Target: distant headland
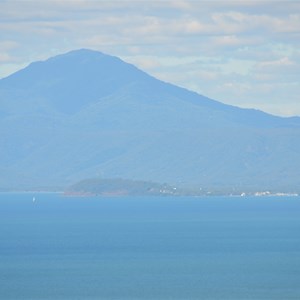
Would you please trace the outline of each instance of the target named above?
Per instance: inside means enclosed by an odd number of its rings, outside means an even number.
[[[172,185],[165,183],[161,183],[146,181],[117,178],[113,179],[101,179],[94,178],[90,179],[86,179],[78,182],[70,186],[64,191],[64,195],[69,196],[148,196],[242,196],[240,197],[249,196],[298,196],[298,193],[292,192],[268,191],[270,190],[262,191],[258,191],[252,190],[244,191],[236,189],[228,190],[220,190],[212,188],[208,189],[192,187],[189,188]]]

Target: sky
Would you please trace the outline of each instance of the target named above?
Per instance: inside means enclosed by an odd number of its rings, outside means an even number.
[[[159,79],[184,87],[221,102],[241,107],[259,109],[272,114],[283,116],[300,115],[300,1],[215,1],[163,0],[157,1],[137,0],[133,1],[71,0],[0,0],[0,79],[5,77],[35,61],[41,60],[76,49],[85,48],[96,50],[118,57],[136,66]]]

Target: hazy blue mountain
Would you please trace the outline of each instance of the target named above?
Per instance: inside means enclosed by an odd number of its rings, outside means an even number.
[[[300,117],[284,118],[273,116],[257,110],[242,109],[220,103],[188,90],[158,80],[135,67],[117,58],[94,51],[82,49],[54,57],[42,62],[36,62],[6,78],[0,80],[0,189],[8,188],[67,185],[86,178],[120,178],[177,184],[225,189],[239,188],[252,189],[270,189],[293,190],[300,189]]]

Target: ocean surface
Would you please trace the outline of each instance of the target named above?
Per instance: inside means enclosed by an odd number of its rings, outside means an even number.
[[[59,194],[3,193],[0,196],[0,299],[56,299],[86,300],[91,299],[218,299],[223,300],[264,299],[300,299],[300,197],[131,197],[84,198],[66,197]]]

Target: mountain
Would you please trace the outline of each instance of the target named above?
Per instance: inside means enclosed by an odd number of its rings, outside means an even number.
[[[27,67],[7,77],[0,80],[0,190],[9,189],[66,186],[87,178],[119,178],[167,183],[200,188],[255,190],[272,189],[283,191],[300,190],[300,117],[284,118],[270,115],[257,110],[240,108],[223,104],[183,88],[158,80],[119,58],[94,51],[82,49],[56,56],[45,61],[32,63]]]

